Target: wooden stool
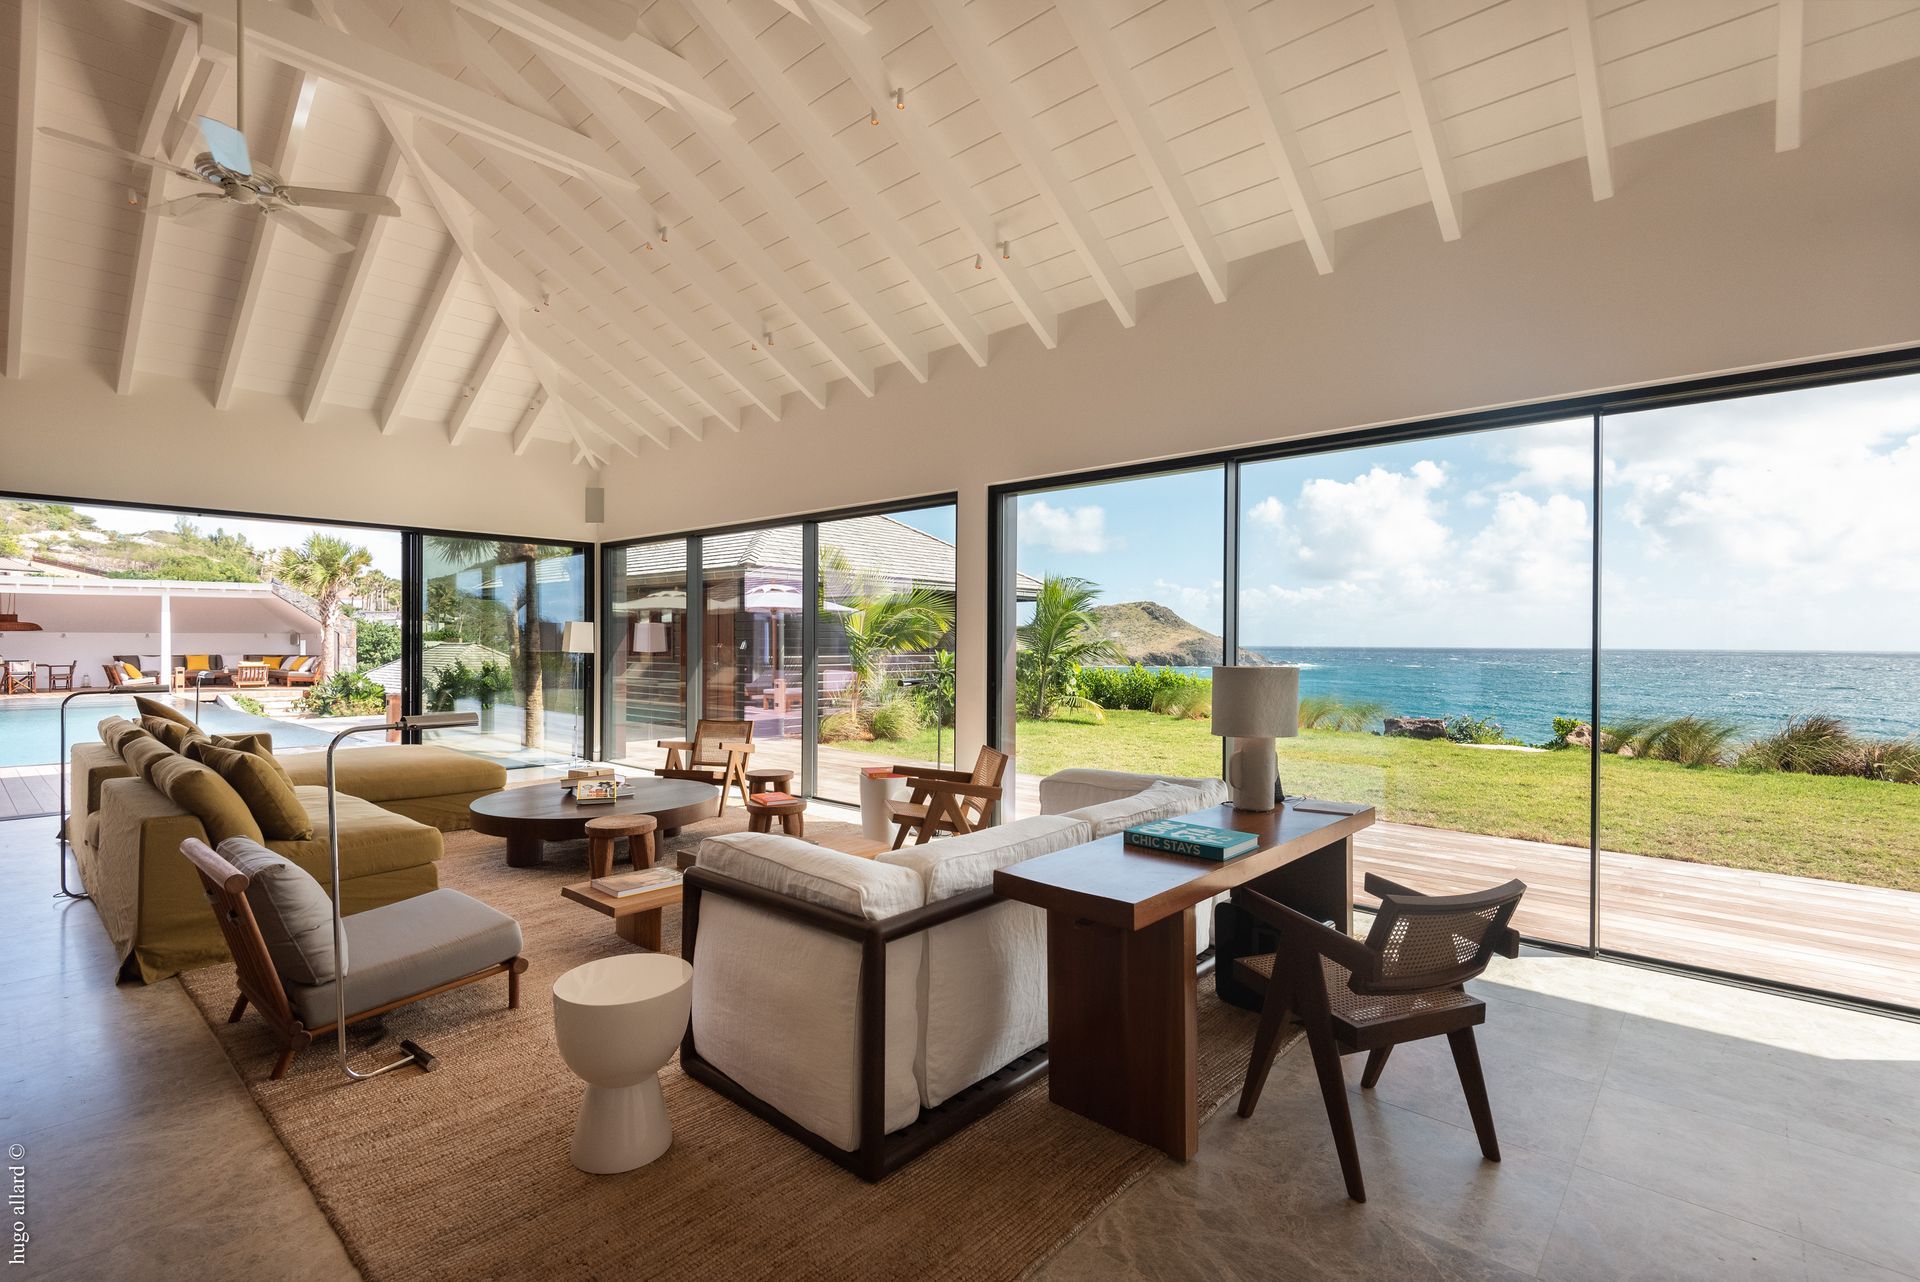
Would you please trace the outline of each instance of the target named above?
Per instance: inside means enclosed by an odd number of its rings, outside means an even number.
[[[749,819],[749,832],[770,833],[773,820],[777,818],[785,835],[798,838],[804,837],[804,820],[805,800],[798,798],[777,802],[766,802],[758,794],[749,797],[746,807]]]
[[[615,861],[617,842],[623,837],[628,840],[630,863],[636,870],[653,867],[656,860],[656,840],[657,820],[651,815],[615,815],[595,817],[584,824],[589,845],[588,854],[589,878],[610,877]]]
[[[750,769],[746,773],[749,794],[758,794],[768,792],[787,792],[794,774],[793,770],[769,767],[762,769]]]

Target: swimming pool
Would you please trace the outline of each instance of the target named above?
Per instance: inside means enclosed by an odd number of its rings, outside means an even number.
[[[59,763],[59,698],[16,697],[0,701],[0,766],[50,765]],[[200,725],[211,734],[269,733],[276,748],[325,747],[331,736],[329,732],[288,721],[256,716],[209,701],[201,703]],[[98,741],[97,724],[111,714],[135,719],[138,715],[132,698],[100,695],[75,700],[66,713],[69,744]],[[183,711],[193,716],[190,703]]]

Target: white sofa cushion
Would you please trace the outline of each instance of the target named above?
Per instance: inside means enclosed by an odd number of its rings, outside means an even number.
[[[1117,833],[1131,826],[1152,820],[1180,816],[1201,808],[1201,792],[1197,789],[1164,781],[1156,781],[1134,794],[1068,811],[1066,817],[1083,820],[1091,824],[1095,840]]]
[[[932,1108],[1047,1040],[1046,915],[1035,906],[1006,901],[924,931],[926,954],[921,994],[919,1071],[922,1103]],[[929,904],[991,883],[994,870],[1093,839],[1087,823],[1063,816],[1039,816],[892,852],[880,858],[922,876]]]
[[[748,1090],[802,1126],[847,1152],[859,1147],[859,944],[717,894],[702,895],[694,961],[692,1026],[695,1043],[705,1058]],[[772,834],[732,834],[705,840],[698,856],[699,867],[800,899],[877,920],[923,905],[919,874]],[[924,940],[915,935],[887,946],[884,1125],[891,1132],[912,1123],[921,1107],[916,1065]]]
[[[1062,814],[1093,805],[1133,795],[1159,781],[1198,789],[1201,795],[1198,808],[1222,804],[1228,799],[1225,782],[1217,778],[1163,776],[1102,769],[1074,768],[1057,772],[1043,779],[1038,787],[1042,814]]]

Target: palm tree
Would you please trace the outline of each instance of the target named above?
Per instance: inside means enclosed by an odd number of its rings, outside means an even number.
[[[1097,705],[1073,697],[1070,692],[1074,668],[1120,662],[1124,656],[1115,642],[1102,634],[1094,608],[1100,588],[1089,580],[1068,576],[1046,575],[1035,601],[1032,619],[1018,629],[1019,649],[1017,671],[1022,713],[1033,718],[1045,718],[1066,701],[1097,712]]]
[[[323,642],[315,673],[320,680],[330,675],[330,640],[335,616],[341,599],[355,589],[371,568],[372,558],[368,551],[335,536],[313,533],[298,548],[282,548],[276,555],[273,567],[274,576],[313,599],[318,607]]]
[[[861,694],[876,677],[882,659],[889,654],[933,650],[952,629],[955,616],[954,593],[926,587],[915,587],[904,591],[848,598],[840,603],[848,612],[841,615],[854,680],[849,711],[858,711]]]
[[[489,572],[496,567],[519,566],[522,571],[522,586],[519,601],[506,603],[515,625],[510,634],[511,655],[519,688],[523,693],[523,747],[538,747],[544,732],[544,703],[536,567],[538,561],[572,554],[571,548],[520,541],[430,537],[429,542],[439,558],[463,568],[479,568]]]

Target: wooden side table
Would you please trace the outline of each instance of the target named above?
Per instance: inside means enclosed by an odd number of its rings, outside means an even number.
[[[805,800],[798,798],[781,801],[766,801],[762,795],[752,795],[748,799],[749,832],[770,833],[772,824],[777,818],[785,835],[797,838],[804,837],[804,820]]]
[[[751,769],[746,772],[749,794],[757,794],[769,792],[788,792],[794,773],[791,769],[770,767],[762,769]]]
[[[598,879],[610,876],[616,859],[618,841],[624,837],[628,842],[630,863],[636,870],[653,867],[656,861],[656,835],[658,823],[654,816],[643,814],[618,814],[597,817],[585,822],[585,833],[589,844],[588,853],[589,877]]]

